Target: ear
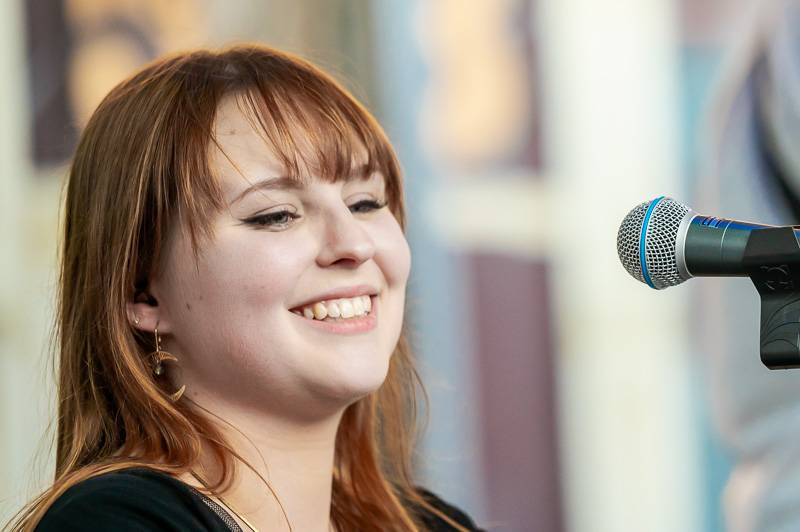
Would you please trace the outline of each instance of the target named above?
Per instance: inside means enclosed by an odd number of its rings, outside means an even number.
[[[128,318],[132,327],[145,332],[153,333],[157,326],[160,333],[166,333],[170,332],[170,325],[165,313],[165,308],[159,305],[158,301],[146,290],[135,293],[133,299],[134,300],[126,302]]]

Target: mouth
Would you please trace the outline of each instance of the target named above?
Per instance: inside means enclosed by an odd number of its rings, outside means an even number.
[[[369,309],[364,315],[345,318],[338,317],[336,318],[326,317],[323,319],[311,318],[304,316],[301,308],[290,309],[290,311],[298,320],[316,330],[323,332],[342,334],[357,334],[367,332],[375,328],[377,324],[378,312],[378,295],[369,296]]]

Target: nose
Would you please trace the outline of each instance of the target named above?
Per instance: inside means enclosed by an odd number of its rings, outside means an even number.
[[[327,216],[324,223],[323,236],[323,241],[317,260],[320,266],[329,266],[340,262],[356,267],[374,256],[375,252],[375,244],[371,236],[363,226],[363,222],[357,219],[346,205]]]

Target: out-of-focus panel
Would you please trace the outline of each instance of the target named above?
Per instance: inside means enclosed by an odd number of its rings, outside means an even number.
[[[472,297],[472,320],[476,327],[475,346],[477,353],[477,386],[481,397],[480,408],[483,421],[482,443],[488,510],[488,523],[497,531],[537,530],[543,532],[556,532],[562,530],[560,475],[555,404],[553,339],[548,267],[544,262],[511,256],[476,252],[463,257],[469,263]]]

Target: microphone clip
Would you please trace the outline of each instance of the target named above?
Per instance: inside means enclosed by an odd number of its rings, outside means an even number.
[[[760,338],[760,356],[763,363],[770,369],[781,369],[800,368],[800,245],[792,226],[762,228],[751,232],[743,257],[743,264],[761,299]]]

